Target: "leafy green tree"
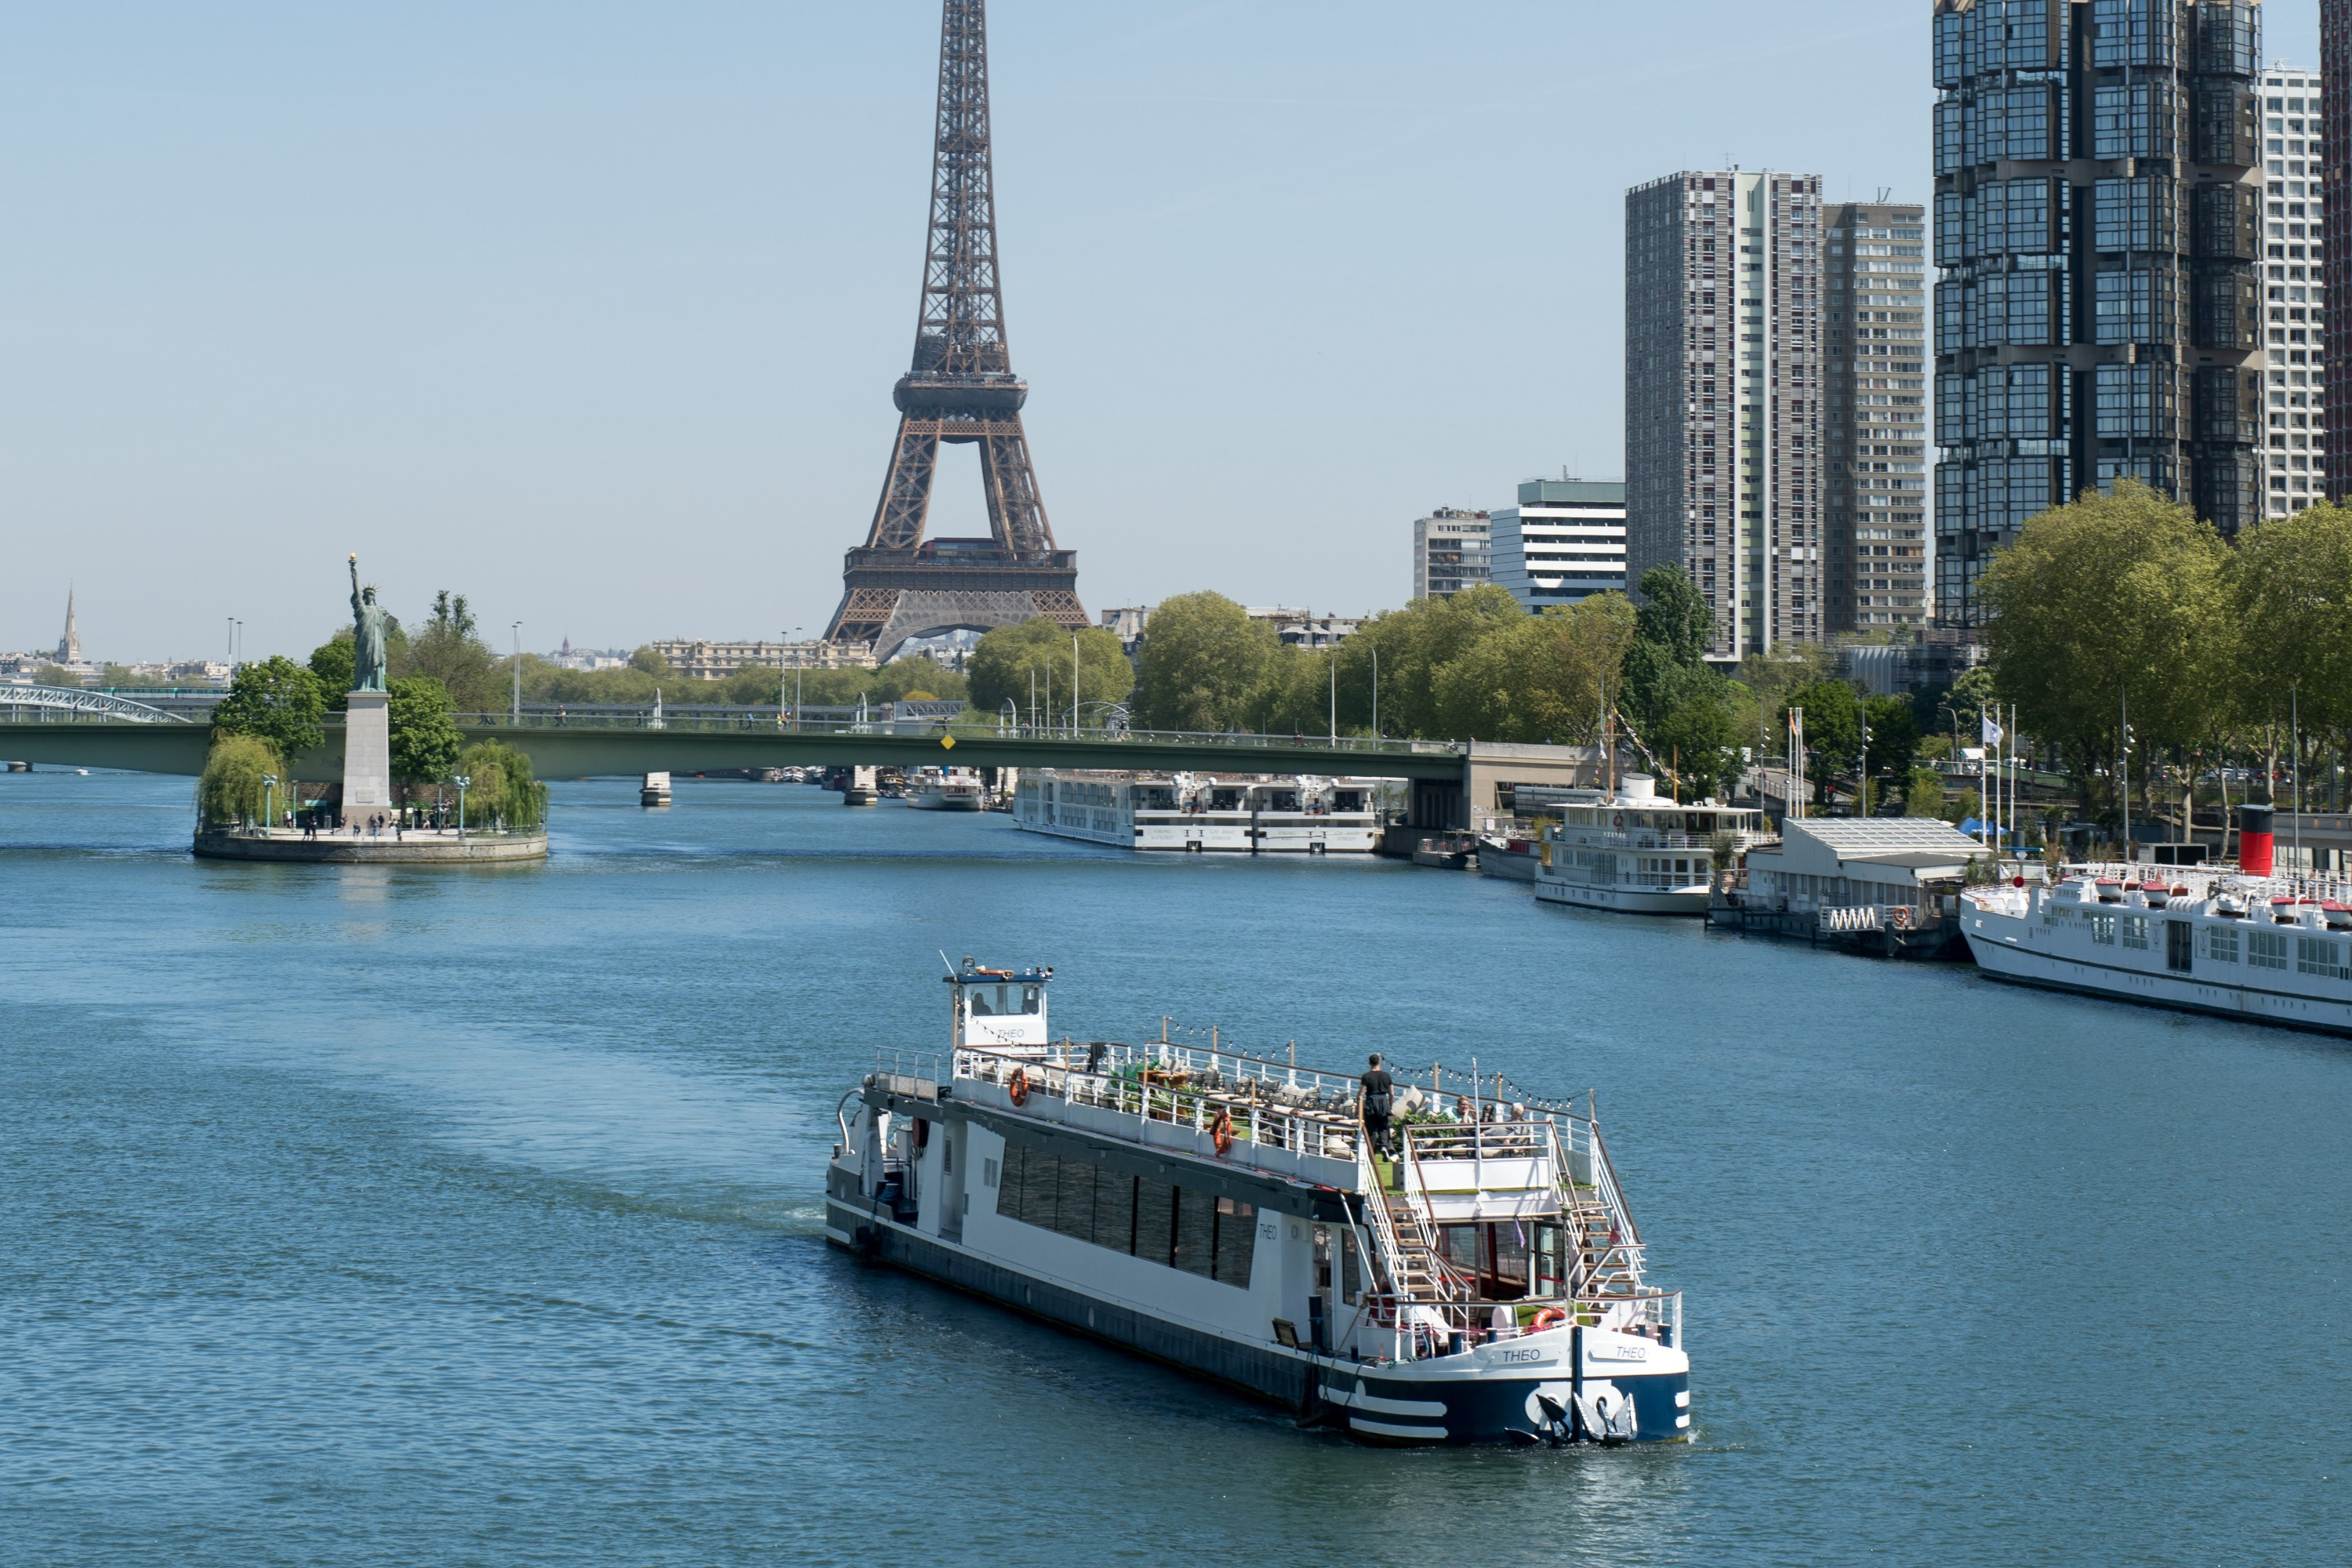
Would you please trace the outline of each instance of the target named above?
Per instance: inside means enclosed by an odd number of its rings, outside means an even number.
[[[1031,721],[1033,686],[1038,722],[1067,722],[1073,690],[1074,633],[1058,623],[1040,617],[1015,626],[994,627],[982,637],[968,663],[970,703],[985,716],[995,717],[1010,700],[1024,724]],[[1103,627],[1087,627],[1075,634],[1077,700],[1084,705],[1126,702],[1135,684],[1135,673],[1118,635]]]
[[[1944,813],[1945,793],[1942,777],[1935,769],[1914,768],[1910,773],[1905,799],[1906,816],[1925,818],[1940,817]]]
[[[631,668],[657,679],[671,678],[675,672],[664,657],[650,645],[637,647],[628,661]]]
[[[215,731],[197,788],[198,818],[202,826],[217,827],[261,821],[272,808],[290,805],[290,774],[281,752],[262,735]],[[272,776],[278,781],[274,792],[266,781]]]
[[[453,720],[454,706],[446,689],[434,677],[414,676],[395,679],[387,683],[391,771],[395,781],[411,784],[436,783],[449,776],[464,742]]]
[[[499,659],[480,637],[466,596],[443,590],[436,595],[431,616],[409,643],[406,673],[439,679],[459,711],[480,712],[504,709],[508,694],[500,679]]]
[[[2017,541],[1993,561],[1982,580],[1992,683],[2017,708],[2025,731],[2060,742],[2088,795],[2099,775],[2114,779],[2126,700],[2142,749],[2191,745],[2212,734],[2226,715],[2222,698],[2235,657],[2225,579],[2229,547],[2189,510],[2136,481],[2121,480],[2111,496],[2091,495],[2029,520]]]
[[[2307,728],[2342,734],[2352,730],[2352,509],[2328,502],[2249,531],[2240,540],[2225,577],[2231,619],[2239,633],[2232,647],[2236,707],[2242,721],[2265,724],[2294,715]]]
[[[1603,594],[1533,617],[1496,618],[1438,668],[1433,684],[1438,732],[1452,738],[1528,742],[1591,741],[1598,732],[1604,714],[1615,704],[1626,651],[1634,639],[1635,613],[1622,595]]]
[[[341,711],[347,710],[347,695],[356,679],[354,639],[347,630],[314,649],[309,659],[309,668],[319,682],[330,710]]]
[[[313,673],[281,655],[240,668],[227,694],[212,711],[213,735],[252,735],[265,740],[284,757],[295,757],[323,743],[324,696]]]
[[[1874,776],[1906,774],[1918,751],[1920,735],[1912,703],[1904,696],[1875,696],[1865,699],[1864,706],[1869,730],[1867,752],[1869,772]]]
[[[1340,646],[1339,692],[1343,730],[1370,731],[1373,665],[1378,666],[1380,728],[1388,736],[1447,738],[1437,710],[1436,672],[1475,643],[1500,626],[1527,620],[1526,613],[1508,591],[1489,583],[1449,597],[1417,600],[1404,609],[1376,616]]]
[[[1688,668],[1700,664],[1716,640],[1717,627],[1714,613],[1685,570],[1677,565],[1661,563],[1645,571],[1638,585],[1642,599],[1637,614],[1638,637],[1663,648],[1675,664]]]
[[[1644,737],[1654,753],[1677,773],[1685,794],[1696,793],[1727,799],[1736,790],[1745,766],[1741,750],[1746,742],[1739,707],[1740,689],[1703,665],[1679,672],[1677,688],[1661,721]]]
[[[532,831],[545,823],[547,788],[536,781],[529,756],[497,740],[486,740],[467,748],[456,757],[452,772],[469,780],[464,796],[466,825],[471,828],[502,825],[510,830]]]
[[[1210,591],[1175,596],[1156,606],[1136,661],[1132,705],[1139,728],[1212,732],[1246,728],[1252,705],[1279,654],[1280,644],[1270,626],[1248,616],[1241,605]]]

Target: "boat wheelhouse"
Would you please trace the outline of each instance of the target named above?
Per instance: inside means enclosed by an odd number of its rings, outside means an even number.
[[[1024,772],[1015,793],[1013,814],[1018,826],[1029,831],[1141,850],[1212,853],[1372,853],[1379,831],[1378,793],[1383,780],[1310,776],[1044,770]]]
[[[828,1166],[825,1231],[834,1243],[1299,1411],[1368,1441],[1407,1445],[1686,1439],[1691,1423],[1679,1296],[1649,1284],[1643,1245],[1591,1110],[1529,1099],[1496,1076],[1396,1072],[1394,1150],[1375,1149],[1359,1113],[1359,1079],[1201,1044],[1054,1041],[1045,1014],[1050,970],[987,971],[968,961],[950,975],[952,1045],[943,1052],[886,1050],[836,1111],[842,1138]]]
[[[1995,978],[2137,1003],[2352,1036],[2352,885],[2339,879],[2271,878],[2225,868],[2107,865],[2070,868],[2058,882],[1970,889],[1961,895],[1961,929],[1979,970]]]
[[[1730,868],[1748,849],[1770,838],[1762,811],[1707,800],[1686,805],[1657,795],[1652,776],[1628,773],[1612,795],[1557,806],[1560,821],[1542,835],[1535,877],[1535,896],[1547,902],[1623,912],[1705,916],[1716,871]]]

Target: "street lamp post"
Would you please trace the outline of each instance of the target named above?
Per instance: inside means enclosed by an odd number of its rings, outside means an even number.
[[[452,781],[457,787],[459,795],[457,825],[458,838],[462,842],[465,837],[465,797],[467,789],[470,783],[469,774],[453,775]]]
[[[276,774],[265,773],[263,776],[265,786],[265,833],[275,830],[274,789],[278,781]]]
[[[514,660],[510,720],[510,724],[519,728],[522,670],[520,640],[520,627],[521,624],[519,620],[513,623],[514,645]]]

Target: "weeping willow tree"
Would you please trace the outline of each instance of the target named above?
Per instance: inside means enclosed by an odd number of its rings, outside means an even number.
[[[536,830],[545,823],[547,788],[536,781],[529,756],[500,742],[488,739],[467,748],[457,758],[455,772],[469,780],[465,795],[465,811],[467,827],[502,826],[510,830]]]
[[[274,777],[278,804],[288,800],[291,776],[278,750],[268,741],[252,734],[223,733],[214,741],[198,784],[197,805],[200,826],[206,827],[223,827],[265,820],[273,805],[268,779]]]

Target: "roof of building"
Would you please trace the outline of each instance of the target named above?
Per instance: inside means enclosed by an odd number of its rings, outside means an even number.
[[[1938,819],[1928,818],[1792,818],[1782,822],[1780,846],[1750,851],[1750,868],[1828,877],[1854,875],[1848,868],[1874,868],[1884,874],[1863,880],[1921,881],[1931,872],[1948,872],[1987,852],[1980,843]]]

